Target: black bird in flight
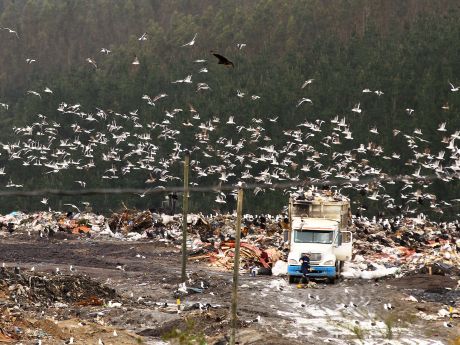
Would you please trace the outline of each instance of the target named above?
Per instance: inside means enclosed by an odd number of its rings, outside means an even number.
[[[234,67],[234,66],[233,62],[232,62],[225,57],[219,54],[214,52],[215,51],[211,51],[211,52],[218,60],[218,64],[222,64],[229,67],[229,66]]]

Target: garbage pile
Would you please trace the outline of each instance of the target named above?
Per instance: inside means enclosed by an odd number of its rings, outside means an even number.
[[[114,299],[117,297],[115,290],[105,286],[85,276],[77,275],[63,275],[59,274],[49,275],[38,274],[31,272],[22,272],[20,268],[0,267],[0,294],[16,304],[23,305],[32,305],[38,308],[43,308],[55,305],[57,303],[75,303],[79,305],[102,305],[106,301]]]
[[[88,234],[91,232],[100,232],[106,221],[104,216],[91,213],[86,213],[82,212],[76,213],[70,212],[66,213],[58,212],[39,212],[28,214],[16,211],[0,217],[0,229],[4,231],[21,233],[36,233],[42,236],[46,235],[51,236],[59,231],[74,234]]]
[[[362,217],[353,217],[350,229],[354,235],[354,259],[345,265],[342,273],[345,278],[373,279],[388,275],[404,275],[411,272],[450,275],[460,275],[460,226],[459,222],[436,224],[421,216],[417,218],[369,219]],[[107,236],[115,239],[131,241],[146,239],[181,247],[182,237],[182,215],[171,215],[128,209],[124,209],[107,217],[90,212],[39,212],[28,214],[20,212],[14,212],[0,217],[0,235],[19,234],[46,236],[50,237],[59,232],[94,238]],[[289,225],[285,215],[272,216],[266,215],[257,216],[243,215],[241,237],[240,267],[254,274],[270,274],[277,261],[282,260],[276,267],[276,275],[286,274],[286,258],[287,254],[286,231]],[[190,260],[198,260],[223,269],[232,269],[234,261],[235,226],[236,220],[235,215],[223,214],[207,216],[200,214],[189,214],[187,218],[188,229],[187,248]]]
[[[282,234],[283,230],[278,223],[267,221],[266,217],[253,217],[249,215],[244,216],[241,233],[240,258],[240,268],[252,271],[258,274],[270,274],[272,265],[277,261],[285,258],[286,253],[282,250],[284,245],[284,240]],[[201,216],[195,224],[190,224],[191,232],[194,234],[188,244],[188,248],[191,254],[190,260],[206,260],[212,266],[228,269],[233,269],[235,253],[235,217],[230,215],[219,215],[208,220]]]
[[[72,344],[72,337],[84,338],[90,335],[85,327],[91,328],[94,333],[94,326],[104,330],[104,323],[100,318],[101,307],[111,307],[112,301],[120,299],[115,290],[89,278],[78,274],[70,275],[36,273],[31,271],[24,271],[19,267],[0,267],[0,344],[6,343],[19,344],[40,344],[43,338],[43,344]],[[82,343],[90,344],[82,339]],[[92,321],[99,322],[97,326]],[[86,326],[88,321],[92,324]]]
[[[354,234],[354,258],[353,262],[346,264],[343,275],[348,278],[360,278],[371,279],[393,274],[404,275],[410,273],[423,273],[443,275],[460,275],[460,229],[458,223],[444,224],[436,224],[429,221],[422,216],[417,218],[397,218],[390,221],[386,220],[370,220],[363,218],[356,218],[353,223],[352,230]]]

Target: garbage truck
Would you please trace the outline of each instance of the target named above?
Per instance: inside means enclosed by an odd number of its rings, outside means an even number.
[[[329,191],[323,192],[313,192],[309,191],[300,195],[291,196],[289,200],[288,213],[289,220],[288,237],[289,250],[288,259],[288,275],[289,283],[294,283],[302,278],[300,258],[305,255],[309,255],[311,268],[309,278],[325,278],[331,283],[335,283],[340,276],[344,262],[352,259],[352,232],[347,230],[351,218],[349,199],[341,195],[333,194]]]

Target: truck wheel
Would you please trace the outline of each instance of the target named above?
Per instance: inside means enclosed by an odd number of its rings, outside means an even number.
[[[328,283],[333,284],[335,284],[337,280],[337,277],[332,277],[334,278],[328,278]]]
[[[291,275],[290,276],[289,274],[288,279],[289,284],[292,284],[296,282],[296,277]]]
[[[342,276],[341,275],[344,263],[344,261],[339,261],[337,266],[336,269],[336,281],[340,281],[342,278]]]

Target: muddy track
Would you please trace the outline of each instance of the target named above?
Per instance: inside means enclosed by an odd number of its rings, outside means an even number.
[[[436,314],[450,299],[459,304],[458,294],[452,293],[457,281],[448,277],[426,275],[376,281],[343,281],[335,285],[318,283],[316,289],[299,289],[294,285],[289,285],[284,278],[264,276],[250,277],[243,274],[240,278],[239,298],[240,342],[246,344],[313,344],[326,341],[335,344],[355,344],[361,337],[369,343],[414,344],[444,344],[460,335],[458,319],[452,322],[457,328],[443,329],[443,320],[425,321],[416,316],[421,310],[427,314]],[[189,261],[188,270],[193,280],[206,282],[210,286],[201,293],[192,294],[184,298],[186,306],[198,302],[215,306],[204,313],[196,309],[177,314],[175,310],[175,291],[180,280],[180,251],[174,246],[161,243],[96,240],[86,238],[61,240],[35,239],[17,239],[13,237],[2,239],[0,246],[0,262],[5,262],[7,266],[21,266],[25,271],[33,265],[38,272],[51,273],[58,267],[63,274],[84,274],[115,289],[122,298],[126,309],[110,310],[106,315],[106,322],[119,328],[130,330],[144,336],[145,343],[155,343],[158,336],[177,327],[184,327],[184,317],[194,318],[198,328],[206,334],[210,343],[221,338],[228,330],[228,314],[231,292],[231,272],[223,272],[209,267],[204,263]],[[422,299],[425,295],[427,301],[416,303],[403,300],[410,294]],[[383,308],[386,303],[392,303],[393,310]],[[71,264],[76,268],[75,272],[68,271]]]

